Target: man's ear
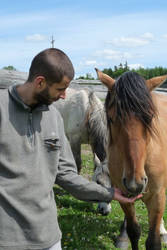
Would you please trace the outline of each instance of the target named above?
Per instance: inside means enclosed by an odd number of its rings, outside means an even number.
[[[43,90],[46,86],[46,84],[45,77],[41,76],[37,76],[34,80],[35,87],[39,90]]]

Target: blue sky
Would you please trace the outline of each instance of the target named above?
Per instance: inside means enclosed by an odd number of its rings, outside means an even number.
[[[76,72],[75,77],[89,73],[96,77],[94,66],[102,69],[127,62],[133,68],[141,66],[151,68],[149,67],[160,66],[167,67],[167,0],[113,0],[81,0],[47,0],[12,1],[7,0],[1,2],[0,15],[0,68],[5,66],[12,65],[19,71],[28,72],[31,61],[36,54],[42,50],[51,47],[51,37],[54,36],[56,47],[66,52],[72,61]]]

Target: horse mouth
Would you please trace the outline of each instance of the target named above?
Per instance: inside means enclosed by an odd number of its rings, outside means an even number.
[[[144,193],[142,192],[134,193],[128,192],[127,197],[130,198],[136,197],[138,195]]]
[[[126,182],[126,180],[124,181],[123,179],[123,184],[127,193],[127,196],[130,197],[134,197],[140,194],[146,193],[145,192],[145,188],[146,190],[147,183],[141,184],[137,184],[137,183],[134,185],[130,185],[129,183],[129,186]]]

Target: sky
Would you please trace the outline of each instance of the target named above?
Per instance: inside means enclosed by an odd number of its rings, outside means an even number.
[[[75,69],[75,78],[90,73],[94,78],[96,75],[94,68],[96,67],[102,70],[105,68],[114,67],[114,65],[125,64],[126,60],[131,69],[140,67],[149,68],[157,66],[167,67],[167,0],[84,0],[41,0],[17,1],[6,0],[1,2],[0,7],[0,69],[5,66],[12,65],[19,71],[28,72],[33,57],[41,51],[47,48],[51,47],[51,38],[54,37],[54,47],[61,49],[70,57]]]

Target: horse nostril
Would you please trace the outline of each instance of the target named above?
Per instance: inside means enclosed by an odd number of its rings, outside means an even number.
[[[97,178],[96,181],[97,184],[102,185],[102,181],[101,183],[100,178]]]
[[[146,185],[148,181],[148,177],[146,176],[142,178],[142,180],[144,183]]]
[[[144,179],[145,184],[147,184],[148,180],[148,179],[147,175]]]

